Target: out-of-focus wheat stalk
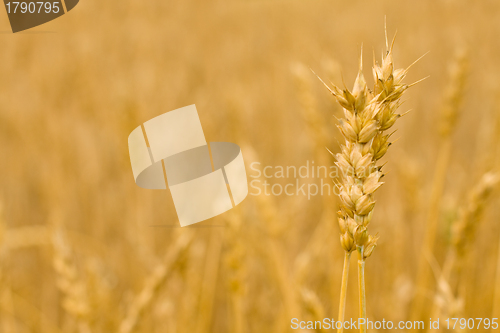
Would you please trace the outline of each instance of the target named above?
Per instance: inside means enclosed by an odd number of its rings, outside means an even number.
[[[276,318],[277,330],[283,330],[286,324],[291,318],[300,317],[301,309],[299,301],[299,289],[296,285],[296,281],[289,267],[288,261],[284,253],[285,249],[282,246],[280,238],[283,233],[286,226],[276,207],[276,202],[272,196],[261,195],[254,196],[255,200],[260,231],[262,232],[262,242],[263,248],[260,248],[263,257],[268,266],[272,277],[283,301],[284,315]],[[248,143],[247,138],[243,135],[241,130],[233,132],[233,135],[241,145],[246,161],[260,161],[259,156],[253,146]],[[241,117],[237,114],[232,115],[235,124],[242,124]],[[256,179],[261,183],[265,182],[262,176]],[[235,129],[240,127],[234,126]]]
[[[460,218],[453,224],[452,237],[452,242],[455,264],[459,274],[460,272],[469,246],[475,238],[477,230],[482,219],[486,207],[494,189],[495,189],[500,180],[500,174],[493,172],[488,172],[482,176],[482,177],[472,191],[469,200],[467,204],[460,214]]]
[[[314,321],[322,322],[326,317],[324,308],[321,302],[316,293],[306,288],[302,288],[301,293],[301,297],[304,304],[304,308],[310,313]],[[326,332],[326,330],[321,327],[316,329],[316,331],[321,332]]]
[[[329,146],[333,140],[328,136],[327,130],[330,126],[329,122],[325,122],[319,111],[316,98],[313,93],[311,81],[312,72],[301,63],[295,63],[292,68],[297,87],[298,97],[301,107],[303,118],[306,123],[309,134],[313,140],[314,148],[314,158],[318,166],[329,166],[330,162],[325,153],[325,148]],[[306,245],[297,256],[294,263],[294,273],[296,281],[301,285],[304,278],[304,276],[310,272],[308,268],[316,263],[313,259],[320,256],[324,257],[325,250],[330,254],[329,259],[338,260],[335,256],[337,252],[331,249],[329,240],[334,232],[331,221],[335,218],[335,206],[331,196],[322,194],[322,213],[310,239]],[[333,61],[328,61],[327,72],[331,72],[330,76],[336,76],[335,74],[338,64]]]
[[[303,118],[306,123],[308,132],[313,139],[314,147],[314,157],[318,159],[318,162],[326,162],[325,153],[324,155],[325,147],[329,146],[330,141],[327,131],[327,127],[318,109],[318,104],[312,90],[312,86],[310,78],[311,73],[303,63],[294,63],[291,69],[294,76],[297,88],[298,97],[301,107]]]
[[[339,223],[341,234],[341,245],[346,252],[339,310],[339,321],[344,322],[345,304],[345,290],[347,286],[347,274],[349,254],[357,248],[358,256],[359,317],[366,319],[365,266],[365,261],[372,253],[376,245],[378,236],[369,235],[367,228],[372,218],[375,204],[374,192],[383,184],[380,180],[383,175],[381,170],[382,166],[377,165],[377,161],[383,157],[390,146],[389,136],[383,133],[391,128],[401,115],[395,112],[400,105],[400,98],[409,86],[402,82],[409,69],[394,69],[393,58],[393,49],[394,39],[390,49],[386,38],[387,52],[380,67],[374,60],[373,71],[375,86],[372,92],[368,89],[362,70],[362,56],[360,62],[358,74],[352,92],[346,88],[342,90],[336,86],[330,87],[325,85],[343,108],[345,117],[339,120],[339,128],[346,142],[341,147],[342,152],[335,155],[342,176],[338,185],[340,191],[341,207],[339,214]],[[366,332],[366,325],[360,325],[360,332]],[[343,331],[340,327],[339,333]]]
[[[65,239],[62,230],[55,228],[52,238],[54,252],[53,265],[58,277],[58,286],[63,296],[63,300],[62,305],[64,309],[74,320],[80,333],[88,333],[92,332],[91,327],[91,310],[88,298],[88,294],[85,283],[82,277],[79,273],[73,257],[72,251]]]
[[[132,333],[138,324],[140,319],[143,314],[151,305],[157,295],[159,290],[165,283],[172,272],[175,264],[179,258],[190,245],[194,236],[190,229],[188,232],[184,232],[180,234],[172,245],[168,250],[162,262],[158,265],[147,279],[141,291],[128,306],[128,310],[126,316],[122,321],[119,328],[119,333]]]
[[[39,329],[42,332],[51,332],[58,333],[62,332],[55,322],[37,307],[17,294],[6,284],[3,264],[6,257],[15,251],[27,248],[32,246],[47,245],[51,244],[49,234],[45,226],[26,226],[13,229],[7,228],[4,218],[3,211],[3,204],[0,200],[0,314],[2,311],[4,316],[0,317],[3,326],[0,326],[5,332],[16,332],[21,331],[20,327],[25,326],[33,330]],[[19,309],[23,311],[16,311]]]
[[[229,248],[225,260],[227,268],[229,272],[229,278],[228,285],[231,297],[231,301],[233,317],[233,333],[245,333],[245,327],[243,303],[244,296],[246,292],[245,277],[245,273],[246,269],[244,259],[245,261],[245,249],[241,239],[241,226],[243,222],[239,211],[233,210],[227,214],[227,219],[228,225],[226,242]]]
[[[17,324],[15,318],[15,313],[11,290],[3,286],[2,285],[2,278],[0,274],[0,308],[1,312],[0,321],[0,329],[4,332],[14,332],[18,331]]]
[[[42,246],[51,244],[50,237],[50,231],[46,226],[42,225],[23,226],[15,228],[7,229],[5,222],[2,218],[2,207],[0,201],[0,251],[12,251],[34,246]]]
[[[465,295],[458,294],[463,290],[463,271],[467,256],[468,249],[476,236],[476,232],[482,219],[485,210],[493,191],[497,186],[500,180],[500,174],[492,172],[488,172],[482,176],[478,183],[472,191],[468,203],[462,211],[458,220],[453,224],[452,237],[452,249],[446,264],[448,268],[446,273],[450,278],[453,277],[453,290],[457,298],[464,299]],[[449,315],[457,316],[462,315],[462,313],[453,313]]]
[[[0,303],[0,309],[1,309],[11,316],[11,326],[16,328],[19,332],[32,331],[37,331],[51,333],[61,333],[65,330],[60,329],[55,322],[48,318],[46,314],[41,311],[38,307],[34,305],[28,300],[13,292],[10,288],[7,287]],[[8,329],[6,332],[10,332]]]
[[[265,248],[265,256],[276,285],[279,289],[285,311],[284,318],[278,318],[280,326],[284,325],[292,318],[300,317],[300,305],[298,301],[298,291],[290,272],[288,264],[279,240],[280,235],[283,234],[283,225],[272,197],[264,195],[259,195],[255,197],[263,234],[263,241]],[[245,146],[244,149],[246,155],[250,161],[259,161],[258,156],[254,149],[250,146]]]
[[[197,332],[202,333],[209,331],[214,309],[214,299],[218,273],[220,260],[222,241],[221,232],[217,226],[210,229],[210,236],[205,262],[202,286],[199,304],[201,314],[197,324]]]
[[[459,218],[453,223],[452,230],[452,243],[445,262],[442,273],[437,277],[438,281],[438,285],[432,316],[441,316],[444,318],[462,318],[464,314],[463,309],[465,302],[463,279],[463,271],[467,256],[468,250],[475,237],[485,209],[492,195],[493,190],[497,187],[500,180],[500,174],[493,172],[487,172],[481,178],[471,192],[465,207],[461,210]],[[459,325],[451,330],[457,332],[461,331]]]
[[[467,60],[467,55],[464,48],[459,48],[455,53],[455,57],[450,68],[449,84],[445,94],[445,98],[441,113],[440,129],[440,139],[436,165],[435,168],[432,189],[430,195],[430,204],[427,218],[423,245],[417,270],[417,293],[413,303],[412,312],[413,319],[424,318],[425,314],[426,295],[431,277],[427,259],[433,251],[439,221],[441,205],[441,200],[444,189],[449,164],[452,150],[452,135],[456,125],[463,96],[466,78]]]

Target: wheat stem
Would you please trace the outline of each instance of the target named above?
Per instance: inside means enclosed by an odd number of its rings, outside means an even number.
[[[130,333],[135,331],[143,315],[150,307],[158,293],[159,289],[165,284],[172,272],[174,267],[177,262],[179,257],[188,249],[193,239],[193,233],[185,233],[180,235],[174,244],[168,251],[162,263],[158,265],[152,273],[147,279],[143,288],[130,305],[127,314],[120,324],[118,331],[121,333]]]
[[[245,247],[242,243],[241,230],[242,218],[240,210],[233,210],[232,213],[227,215],[227,235],[226,241],[229,249],[225,257],[226,268],[229,274],[228,279],[228,286],[231,297],[233,320],[233,329],[234,333],[244,333],[244,312],[243,301],[244,297],[246,280],[245,277]]]
[[[448,137],[443,140],[439,149],[438,158],[430,198],[430,206],[427,219],[427,223],[425,228],[426,232],[424,238],[422,251],[417,268],[417,292],[412,311],[412,318],[415,320],[423,318],[426,303],[425,294],[430,285],[432,276],[427,259],[429,255],[433,252],[438,226],[442,195],[444,190],[447,172],[452,150],[452,140]]]
[[[210,328],[214,310],[214,303],[217,281],[218,272],[221,250],[221,242],[218,229],[213,229],[211,232],[204,270],[204,278],[200,300],[201,315],[198,323],[197,332],[205,332],[210,331]]]
[[[455,53],[455,58],[450,67],[450,76],[449,85],[446,90],[445,101],[441,111],[441,116],[440,133],[441,141],[439,147],[437,164],[436,164],[432,190],[430,200],[430,205],[427,218],[426,231],[422,250],[417,268],[417,294],[412,307],[412,318],[415,320],[423,318],[427,315],[426,310],[427,300],[424,295],[431,286],[432,278],[431,272],[428,266],[427,258],[433,252],[439,223],[442,196],[444,191],[446,181],[446,177],[449,171],[448,167],[450,163],[452,151],[452,135],[456,127],[457,120],[460,114],[460,107],[464,93],[466,77],[467,60],[466,51],[462,48],[458,48]]]
[[[360,329],[360,333],[366,333],[366,303],[365,280],[364,274],[365,270],[365,261],[363,252],[364,250],[363,246],[358,247],[358,253],[359,257],[358,264],[358,275],[359,297],[359,319],[364,319],[364,325],[359,325]]]
[[[342,279],[341,291],[339,309],[339,314],[338,319],[342,324],[344,321],[345,315],[346,299],[348,280],[348,275],[350,260],[351,252],[347,251],[345,251],[343,270]],[[337,333],[342,333],[343,331],[343,323],[338,330]]]

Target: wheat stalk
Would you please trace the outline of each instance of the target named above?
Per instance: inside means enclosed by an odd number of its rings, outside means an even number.
[[[57,285],[64,297],[62,305],[64,309],[75,321],[80,333],[87,333],[91,332],[90,323],[91,310],[87,294],[86,285],[82,280],[74,261],[71,249],[67,243],[61,229],[55,229],[52,238],[52,242],[54,251],[53,266],[58,276]]]
[[[341,153],[334,155],[337,160],[336,164],[341,172],[341,178],[337,185],[340,193],[341,207],[338,213],[338,218],[341,234],[341,245],[346,253],[342,283],[339,316],[339,321],[344,321],[345,291],[347,287],[347,272],[350,253],[357,249],[358,255],[358,267],[360,306],[360,318],[366,318],[366,301],[364,275],[366,259],[371,256],[377,244],[378,236],[370,235],[368,231],[368,226],[372,219],[375,204],[374,193],[383,183],[379,180],[383,177],[382,168],[377,162],[385,155],[391,143],[389,139],[392,134],[385,134],[401,116],[396,111],[400,105],[400,98],[409,86],[402,82],[405,77],[409,68],[395,70],[393,62],[393,42],[389,48],[386,36],[387,52],[380,66],[374,61],[373,72],[375,85],[373,90],[369,90],[363,75],[362,60],[361,56],[358,74],[351,92],[346,87],[342,90],[336,86],[330,87],[324,84],[343,108],[345,117],[339,120],[339,128],[345,140],[341,147]],[[366,325],[360,325],[360,332],[366,332]],[[340,328],[339,333],[344,329]]]
[[[456,126],[465,85],[467,62],[467,55],[464,49],[457,49],[454,59],[451,64],[449,74],[449,84],[446,91],[444,105],[441,111],[440,134],[440,140],[433,182],[430,197],[430,204],[425,231],[422,253],[419,262],[417,270],[417,294],[413,304],[412,315],[413,319],[423,318],[425,305],[424,293],[428,288],[430,277],[430,273],[427,258],[432,253],[436,237],[442,195],[444,190],[445,182],[452,151],[452,135]]]
[[[221,238],[219,228],[211,228],[208,243],[207,252],[205,259],[205,266],[203,270],[203,280],[201,288],[201,294],[199,304],[201,315],[198,320],[196,332],[203,333],[210,330],[212,315],[214,311],[214,301],[216,289],[218,271],[221,252]]]
[[[499,182],[500,180],[500,175],[493,172],[489,172],[484,174],[471,193],[470,198],[468,203],[462,211],[459,220],[453,225],[452,240],[453,249],[458,260],[462,262],[466,255],[468,247],[475,237],[476,231],[483,215],[485,207],[493,191]]]
[[[325,162],[324,147],[329,145],[330,139],[327,132],[327,128],[318,109],[318,103],[313,93],[310,77],[311,74],[307,67],[301,63],[294,63],[292,66],[292,70],[297,88],[297,96],[300,103],[302,116],[307,126],[308,132],[313,139],[314,147],[314,156],[318,161],[318,163]]]
[[[233,333],[243,333],[245,329],[243,303],[243,298],[245,294],[245,273],[246,269],[244,260],[246,252],[241,240],[241,226],[243,222],[241,214],[238,210],[234,210],[227,213],[227,222],[228,226],[227,231],[227,242],[229,249],[225,259],[226,266],[229,273],[228,287],[230,292],[233,311]]]
[[[193,236],[192,232],[185,232],[178,237],[176,241],[168,251],[162,263],[158,265],[147,279],[141,292],[137,295],[128,308],[127,314],[121,323],[119,329],[119,333],[128,333],[133,332],[143,314],[151,305],[157,295],[160,288],[164,285],[172,271],[175,264],[181,255],[189,246],[193,240]]]
[[[317,294],[313,291],[306,288],[302,288],[300,293],[302,301],[303,301],[305,309],[310,313],[314,321],[322,321],[325,317],[325,311],[323,306]],[[327,331],[323,328],[317,328],[316,330],[319,332],[324,332]]]
[[[493,191],[497,186],[500,181],[500,173],[489,172],[484,174],[478,183],[471,192],[469,200],[465,207],[461,212],[460,217],[453,226],[452,233],[452,249],[449,255],[448,262],[448,276],[453,276],[455,281],[452,286],[455,296],[459,301],[464,299],[462,284],[463,276],[463,270],[470,245],[475,238],[476,232],[483,217],[484,211],[491,197]],[[461,313],[452,313],[449,315],[457,316],[461,315]],[[462,312],[460,306],[456,311]]]
[[[500,180],[500,174],[492,172],[487,172],[481,178],[477,184],[472,190],[468,201],[463,209],[461,210],[459,219],[454,222],[452,232],[452,243],[446,259],[442,274],[437,277],[437,282],[438,288],[435,299],[433,313],[445,314],[447,318],[461,318],[463,315],[463,309],[465,302],[465,298],[463,284],[463,268],[466,260],[468,249],[475,237],[476,231],[481,221],[487,204],[492,195],[493,190],[497,187]],[[455,327],[453,331],[459,332],[459,327]],[[437,262],[432,265],[437,268]]]
[[[16,332],[21,331],[20,328],[25,327],[30,331],[36,332],[61,333],[63,332],[53,320],[37,306],[27,299],[14,292],[6,286],[3,291],[2,299],[0,301],[0,309],[11,317],[12,321],[12,327],[18,330],[10,330],[6,329],[5,332]],[[9,320],[1,319],[5,324]],[[24,333],[26,330],[22,330]]]
[[[297,87],[297,93],[301,108],[303,118],[307,126],[308,131],[314,143],[313,156],[318,165],[325,166],[329,164],[328,156],[324,152],[324,147],[329,146],[332,140],[327,131],[329,127],[330,123],[324,121],[317,104],[317,101],[312,91],[311,73],[303,63],[295,63],[292,68]],[[335,218],[336,212],[330,195],[322,195],[322,213],[311,236],[294,261],[294,275],[298,285],[302,285],[305,277],[309,275],[311,266],[320,260],[329,259],[335,261],[339,260],[337,252],[332,250],[329,240],[335,231],[331,221]],[[339,66],[335,61],[331,60],[322,66],[322,67],[332,74],[327,76],[336,77],[339,70]],[[325,253],[330,254],[330,258],[324,258]]]
[[[289,273],[289,269],[286,257],[279,241],[279,236],[283,233],[284,227],[282,220],[279,215],[272,197],[264,195],[259,195],[255,197],[258,216],[263,229],[263,237],[262,241],[266,251],[264,255],[269,266],[269,270],[280,292],[283,301],[284,311],[284,320],[279,320],[277,324],[282,325],[291,318],[300,317],[300,313],[301,309],[298,300],[298,291],[295,282]],[[258,161],[258,156],[255,150],[249,144],[245,148],[245,153],[249,160]],[[264,181],[260,177],[259,180]]]

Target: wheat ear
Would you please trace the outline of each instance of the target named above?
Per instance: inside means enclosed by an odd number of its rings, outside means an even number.
[[[341,244],[345,252],[349,254],[356,249],[358,253],[358,266],[360,309],[360,318],[366,319],[366,301],[364,276],[365,260],[370,257],[376,246],[378,237],[368,234],[368,226],[372,218],[375,204],[374,193],[383,183],[379,180],[383,177],[382,167],[377,163],[385,154],[391,144],[389,140],[390,134],[385,134],[401,116],[396,111],[400,104],[400,98],[409,86],[403,83],[408,69],[394,69],[393,58],[393,47],[386,46],[388,50],[380,66],[374,61],[373,72],[375,85],[372,91],[368,89],[362,70],[362,57],[360,61],[358,75],[355,81],[353,90],[341,89],[335,86],[331,87],[325,85],[343,108],[345,117],[339,120],[339,128],[345,140],[341,147],[342,152],[335,155],[341,176],[338,186],[341,204],[338,220],[341,233]],[[343,321],[345,298],[345,293],[341,292],[339,320]],[[344,263],[342,292],[347,285],[347,273],[348,263]],[[360,325],[360,332],[366,332],[366,325]],[[349,261],[349,255],[345,255],[345,262]]]
[[[457,298],[463,298],[463,295],[460,295],[461,289],[463,269],[467,256],[468,250],[475,237],[477,229],[483,218],[484,211],[488,203],[493,191],[498,185],[500,181],[500,174],[492,172],[488,172],[483,175],[478,183],[471,192],[469,200],[464,209],[460,213],[460,218],[453,224],[452,233],[452,249],[448,258],[448,264],[449,270],[454,278],[453,291]],[[456,316],[461,314],[452,314]]]
[[[453,225],[452,240],[453,247],[458,260],[462,261],[466,255],[468,247],[475,237],[476,231],[483,215],[485,207],[493,191],[500,181],[500,174],[492,172],[485,173],[471,193],[469,201],[465,208],[461,212],[459,220]]]
[[[478,183],[473,189],[465,206],[461,211],[459,219],[455,221],[452,227],[452,243],[446,259],[442,274],[438,279],[438,290],[435,298],[434,311],[440,311],[440,314],[446,314],[446,317],[456,317],[460,318],[463,314],[463,307],[465,303],[465,298],[463,284],[463,269],[467,255],[468,249],[475,237],[476,231],[481,221],[487,204],[492,195],[493,190],[497,187],[500,181],[500,173],[489,172],[484,174]],[[459,332],[458,327],[452,331]],[[434,266],[438,266],[436,262]],[[446,309],[446,313],[442,312]]]

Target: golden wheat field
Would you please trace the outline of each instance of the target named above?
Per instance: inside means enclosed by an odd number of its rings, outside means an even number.
[[[500,2],[492,0],[348,1],[328,0],[108,1],[82,0],[74,10],[58,19],[24,32],[12,34],[5,10],[0,15],[0,333],[111,333],[193,333],[372,332],[407,331],[430,332],[494,332],[500,326],[500,222],[496,213],[500,200]],[[249,184],[248,198],[228,212],[192,226],[180,228],[170,191],[142,189],[134,183],[126,141],[132,129],[162,113],[196,103],[207,141],[231,141],[241,146]],[[366,318],[374,322],[394,322],[394,326],[335,327],[331,320]],[[358,173],[360,165],[371,166],[367,174]],[[358,75],[361,51],[364,78]],[[440,320],[439,328],[428,321]]]

